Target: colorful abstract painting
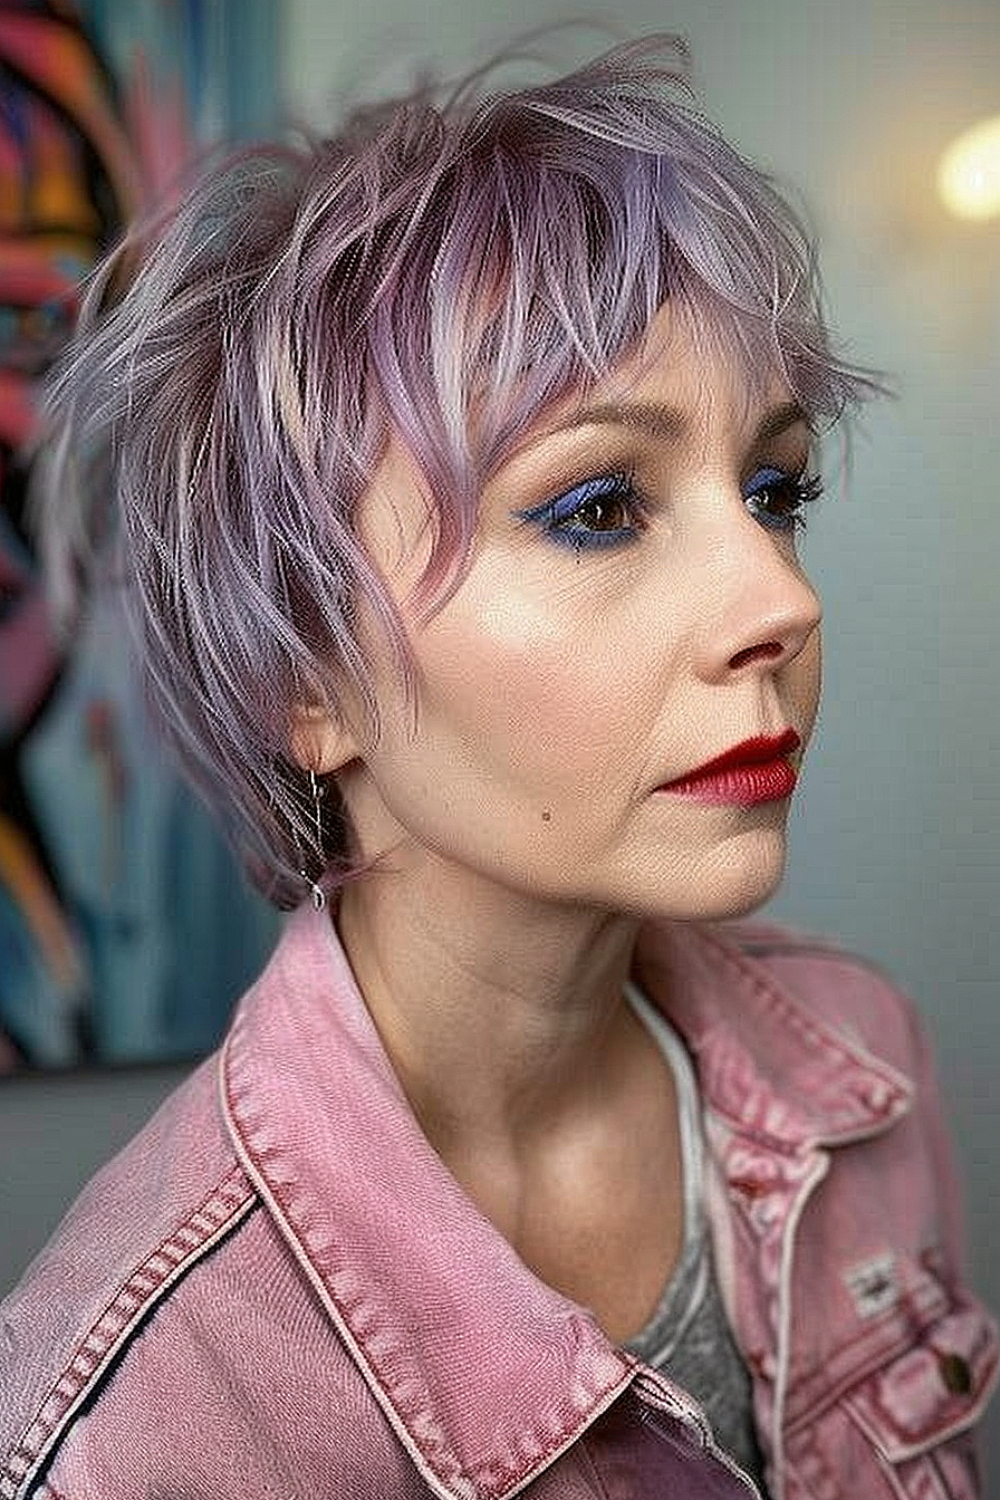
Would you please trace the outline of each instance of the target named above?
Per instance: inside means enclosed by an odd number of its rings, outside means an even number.
[[[52,629],[25,511],[38,385],[73,322],[79,283],[133,215],[158,200],[197,146],[265,131],[275,121],[278,8],[266,0],[90,0],[0,0],[0,1069],[188,1056],[212,1046],[236,995],[274,939],[276,919],[247,886],[226,845],[176,775],[148,724],[116,596],[92,597],[70,644]]]

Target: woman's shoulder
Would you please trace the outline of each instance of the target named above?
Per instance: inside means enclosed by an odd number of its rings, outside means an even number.
[[[829,965],[860,970],[870,977],[887,984],[891,982],[886,972],[874,959],[854,949],[835,937],[766,918],[750,917],[700,924],[699,931],[736,948],[749,957],[766,962],[816,962],[821,968]]]
[[[717,923],[701,931],[737,955],[749,969],[766,976],[808,1010],[816,1012],[829,1022],[844,1026],[861,1039],[878,1040],[881,1046],[895,1036],[907,1052],[921,1028],[917,1007],[910,995],[877,961],[854,950],[835,939],[767,920],[741,920]]]
[[[76,1410],[143,1326],[152,1312],[200,1259],[246,1218],[257,1198],[227,1141],[217,1101],[216,1062],[210,1058],[167,1099],[142,1130],[86,1184],[55,1233],[0,1308],[0,1473],[8,1485],[18,1486],[25,1474],[38,1465]]]
[[[926,1066],[927,1040],[919,1009],[903,988],[876,962],[831,939],[768,920],[742,919],[714,922],[656,924],[642,932],[639,948],[640,971],[656,986],[658,976],[665,992],[683,1009],[706,1032],[714,1025],[750,1033],[755,1044],[761,1044],[761,1032],[787,1035],[789,1028],[815,1027],[817,1036],[839,1037],[888,1063],[908,1078]]]

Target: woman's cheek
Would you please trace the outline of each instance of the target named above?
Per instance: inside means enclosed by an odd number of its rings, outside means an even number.
[[[572,759],[587,746],[612,753],[619,739],[625,717],[620,697],[621,669],[602,642],[557,638],[539,629],[531,629],[525,617],[506,617],[502,632],[495,617],[490,631],[448,633],[436,643],[433,663],[423,660],[421,678],[428,695],[425,705],[440,724],[448,723],[506,759],[516,750],[529,763]]]
[[[822,650],[820,633],[818,629],[793,664],[793,668],[797,673],[794,694],[797,723],[801,724],[802,738],[807,744],[814,728],[820,702],[822,683]]]

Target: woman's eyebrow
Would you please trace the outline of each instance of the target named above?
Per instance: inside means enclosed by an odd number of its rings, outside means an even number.
[[[804,425],[811,435],[815,435],[815,427],[805,409],[795,400],[780,405],[764,415],[756,430],[754,437],[754,444],[759,445],[779,436],[793,426]]]
[[[606,403],[581,409],[559,425],[556,432],[591,425],[615,425],[639,430],[654,438],[676,440],[683,436],[690,425],[690,417],[680,409],[658,403],[634,402]]]
[[[556,427],[555,432],[566,431],[588,425],[616,425],[639,431],[658,440],[678,441],[685,436],[691,425],[691,415],[679,408],[659,403],[635,402],[613,402],[582,408]],[[754,444],[759,445],[780,435],[793,426],[803,425],[812,433],[813,425],[803,407],[796,400],[782,403],[764,415],[754,433]]]

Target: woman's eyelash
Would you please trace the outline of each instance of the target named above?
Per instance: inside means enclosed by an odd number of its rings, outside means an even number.
[[[638,537],[646,527],[645,509],[630,472],[618,472],[591,478],[538,505],[514,512],[516,519],[539,527],[553,540],[578,552],[620,546]],[[820,497],[823,489],[821,477],[767,466],[760,469],[742,486],[743,500],[754,519],[769,530],[790,534],[805,527],[805,507]]]
[[[555,541],[577,551],[619,546],[637,537],[645,526],[643,506],[630,473],[620,472],[591,478],[540,504],[514,513],[517,519],[538,526]]]
[[[805,507],[820,497],[824,489],[820,475],[807,475],[804,470],[794,473],[772,467],[764,467],[756,472],[742,488],[744,501],[753,518],[770,530],[788,533],[805,528]]]

